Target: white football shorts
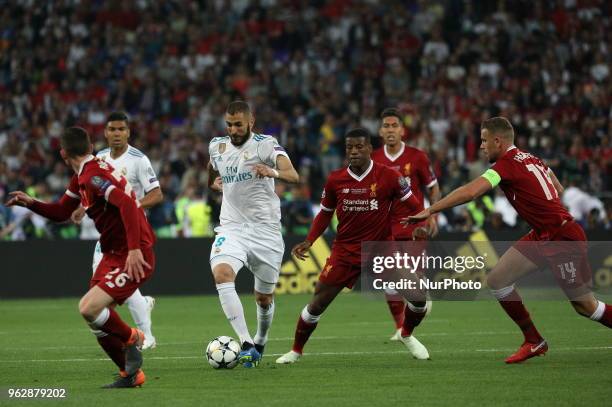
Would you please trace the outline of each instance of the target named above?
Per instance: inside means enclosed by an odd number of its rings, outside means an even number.
[[[255,278],[255,290],[264,294],[272,294],[278,281],[284,252],[284,242],[281,232],[280,225],[272,224],[250,224],[234,224],[215,227],[216,237],[211,247],[210,258],[211,269],[217,265],[223,263],[229,264],[237,275],[243,265],[252,272]]]

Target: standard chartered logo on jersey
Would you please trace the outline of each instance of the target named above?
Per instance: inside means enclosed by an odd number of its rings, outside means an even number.
[[[253,174],[249,171],[245,172],[238,172],[238,166],[226,166],[225,169],[225,175],[222,176],[222,180],[223,184],[227,184],[245,181],[253,178]]]
[[[283,263],[277,287],[275,292],[278,294],[284,294],[313,293],[320,272],[330,254],[330,248],[324,238],[318,238],[309,250],[309,256],[305,261],[301,261],[293,257]]]

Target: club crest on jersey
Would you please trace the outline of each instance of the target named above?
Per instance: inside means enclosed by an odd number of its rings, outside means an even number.
[[[250,155],[246,150],[243,154],[243,156],[244,160],[248,160],[250,157]]]
[[[374,183],[370,185],[370,196],[372,197],[376,197],[376,195],[377,183]]]
[[[349,188],[343,188],[342,191],[342,193],[346,193],[345,194],[349,193]]]
[[[121,173],[123,176],[127,176],[127,169],[128,168],[124,167],[121,169]]]
[[[226,148],[226,143],[220,143],[218,146],[218,150],[219,154],[223,154],[225,152]]]
[[[409,176],[411,171],[411,163],[407,163],[404,167],[404,172],[406,176]]]

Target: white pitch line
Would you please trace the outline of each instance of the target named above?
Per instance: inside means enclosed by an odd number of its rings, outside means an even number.
[[[371,355],[376,354],[408,354],[407,350],[397,350],[395,351],[364,351],[342,352],[325,352],[305,353],[304,357],[331,356]],[[39,359],[17,360],[0,360],[0,363],[29,363],[33,362],[38,363],[61,362],[87,362],[104,361],[106,362],[110,359],[104,358],[76,358],[72,359]],[[603,350],[612,349],[612,346],[592,346],[590,347],[569,347],[553,348],[553,352],[567,352],[580,351]],[[169,356],[165,357],[159,356],[148,356],[144,358],[147,360],[172,360],[195,359],[204,359],[203,355],[199,356]],[[465,350],[468,352],[509,352],[516,349],[481,349]],[[264,357],[274,357],[284,355],[284,353],[265,354]],[[446,352],[437,352],[441,354]]]

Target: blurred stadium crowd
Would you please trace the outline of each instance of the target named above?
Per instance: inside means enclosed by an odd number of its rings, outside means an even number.
[[[150,212],[150,220],[160,236],[198,236],[210,234],[218,211],[219,197],[207,194],[208,140],[224,133],[223,111],[231,99],[247,98],[256,111],[256,130],[276,136],[289,154],[303,181],[299,186],[278,185],[286,232],[305,235],[316,208],[322,185],[328,172],[343,165],[343,134],[348,127],[362,125],[377,134],[381,109],[394,105],[404,113],[405,141],[428,152],[444,194],[483,172],[488,164],[479,154],[479,124],[485,118],[501,114],[510,118],[518,134],[517,145],[545,159],[568,189],[563,199],[586,228],[610,228],[612,213],[612,150],[611,3],[604,0],[506,1],[331,0],[302,2],[292,0],[140,1],[0,1],[0,201],[6,201],[6,192],[22,188],[45,200],[63,195],[70,174],[58,155],[58,138],[64,126],[78,124],[94,135],[97,151],[106,145],[102,134],[107,112],[124,109],[131,115],[131,143],[150,157],[161,183],[166,201]],[[517,227],[516,217],[505,198],[497,194],[444,215],[442,228],[449,230]],[[77,237],[75,225],[56,226],[0,205],[0,238],[9,239],[50,236]]]

